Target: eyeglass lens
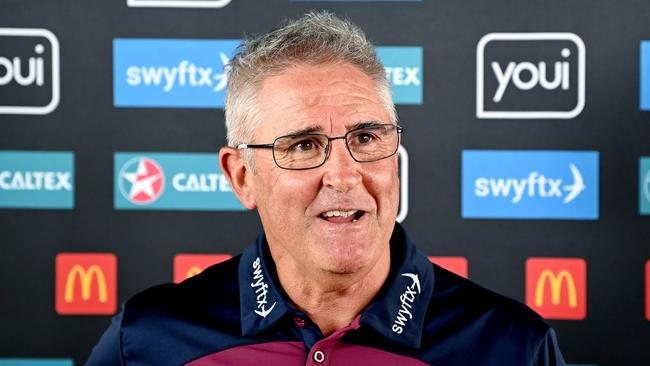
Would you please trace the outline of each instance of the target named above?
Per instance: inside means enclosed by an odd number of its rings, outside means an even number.
[[[275,141],[273,147],[274,158],[279,167],[290,169],[305,169],[319,166],[323,163],[327,156],[330,139],[327,135],[319,134],[302,134],[279,137]],[[392,155],[397,149],[399,142],[397,127],[393,125],[380,125],[361,128],[350,131],[345,135],[347,147],[353,158],[360,162],[367,162],[379,160]]]

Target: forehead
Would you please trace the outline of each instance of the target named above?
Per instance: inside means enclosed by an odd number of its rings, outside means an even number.
[[[389,116],[377,90],[377,83],[358,67],[345,63],[319,65],[303,64],[293,65],[281,73],[267,78],[262,82],[257,97],[257,103],[261,119],[261,124],[256,134],[259,138],[276,136],[315,127],[326,133],[339,133],[359,123],[371,121],[389,123]]]

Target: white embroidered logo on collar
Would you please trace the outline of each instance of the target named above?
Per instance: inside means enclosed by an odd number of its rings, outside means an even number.
[[[253,280],[256,281],[251,283],[251,287],[255,289],[257,305],[257,310],[255,310],[255,313],[264,318],[271,313],[275,306],[277,302],[275,302],[268,308],[266,308],[267,302],[268,285],[264,281],[264,276],[262,273],[261,264],[258,256],[253,263]]]
[[[415,297],[421,293],[421,288],[419,278],[417,274],[409,273],[404,273],[400,275],[410,278],[412,280],[412,284],[407,286],[405,291],[400,297],[401,305],[399,309],[392,328],[392,331],[398,334],[402,334],[403,330],[409,320],[413,318],[413,315],[411,311]],[[404,316],[408,314],[408,318]]]

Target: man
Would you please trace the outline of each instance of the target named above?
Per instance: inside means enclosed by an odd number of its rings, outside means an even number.
[[[395,365],[564,365],[554,333],[541,318],[524,306],[482,288],[431,263],[419,252],[396,221],[399,198],[397,151],[402,130],[398,125],[384,70],[371,45],[357,27],[328,13],[311,13],[273,32],[247,41],[231,62],[225,111],[229,146],[220,149],[219,162],[240,201],[248,209],[257,209],[265,232],[242,254],[180,284],[155,287],[129,299],[91,355],[88,365],[299,365],[339,365],[356,364]]]

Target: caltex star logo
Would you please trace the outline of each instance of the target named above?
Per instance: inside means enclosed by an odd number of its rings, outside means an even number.
[[[164,174],[162,169],[156,161],[145,157],[138,157],[128,161],[123,165],[119,175],[119,185],[120,191],[124,197],[134,204],[143,205],[150,204],[159,198],[163,191],[164,187]]]

